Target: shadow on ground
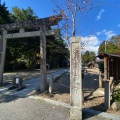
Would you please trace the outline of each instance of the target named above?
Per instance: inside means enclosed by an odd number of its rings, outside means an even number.
[[[50,95],[48,91],[44,92],[46,93],[39,93],[39,92],[38,90],[37,96],[39,96],[45,98],[49,98],[53,100],[61,102],[70,104],[70,77],[69,73],[67,73],[64,75],[54,83],[54,92],[51,94]],[[87,105],[90,103],[87,101],[92,101],[97,98],[98,99],[103,99],[103,96],[93,96],[93,94],[98,88],[98,76],[97,74],[89,73],[85,73],[85,77],[82,81],[82,85],[84,94],[85,94],[84,99]],[[89,108],[93,110],[98,110],[99,107],[101,111],[106,111],[102,108],[104,108],[104,104],[102,103],[98,104],[95,104],[87,108]],[[83,109],[83,119],[86,119],[94,117],[94,116],[99,120],[99,117],[98,119],[97,115],[101,113],[101,112],[98,113],[97,111],[96,116],[95,115],[96,114],[86,113]]]
[[[32,86],[32,84],[30,83],[28,84],[27,82],[25,85],[24,84],[22,89],[20,89],[16,87],[12,89],[9,90],[9,88],[12,88],[12,84],[10,85],[9,83],[9,87],[6,87],[6,88],[2,90],[1,88],[0,92],[0,103],[6,103],[14,101],[20,98],[24,98],[28,97],[34,93],[34,92],[31,91],[36,90],[36,87]]]

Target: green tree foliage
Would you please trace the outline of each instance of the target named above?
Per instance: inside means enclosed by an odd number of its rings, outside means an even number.
[[[24,42],[22,40],[16,39],[10,39],[12,40],[8,40],[7,43],[6,53],[5,70],[10,70],[8,69],[13,70],[14,70],[20,67],[21,65],[21,67],[25,67],[26,66],[20,63],[22,62],[18,62],[18,60],[23,58],[23,52],[24,54],[23,50],[24,46],[23,45]]]
[[[40,38],[38,37],[32,37],[34,38],[30,38],[14,39],[8,40],[6,52],[6,70],[11,69],[9,70],[22,69],[27,68],[31,70],[32,69],[33,69],[38,65],[39,68],[40,66]],[[56,35],[54,36],[48,36],[47,39],[46,47],[47,53],[47,63],[50,64],[50,68],[53,68],[67,66],[68,58],[67,56],[69,56],[69,52],[67,48],[65,48],[65,45],[62,39],[61,38],[59,39]],[[11,19],[15,22],[20,22],[28,20],[32,20],[37,18],[34,13],[32,9],[29,7],[26,9],[19,9],[18,7],[14,7],[12,8],[13,12],[11,15]],[[27,29],[27,31],[31,31],[33,29]],[[58,34],[60,34],[60,31],[58,31]],[[51,28],[46,28],[49,29]]]
[[[98,49],[98,54],[103,53],[101,52],[105,52],[105,41],[103,41],[100,45]]]
[[[91,51],[90,54],[90,61],[96,60],[95,59],[96,55],[94,54],[96,53]]]
[[[90,54],[89,51],[86,51],[83,56],[83,59],[84,63],[88,63],[89,62],[89,58]]]
[[[82,60],[84,64],[88,64],[87,63],[94,60],[96,55],[95,54],[95,53],[91,51],[92,52],[86,51],[82,56]]]
[[[107,53],[113,54],[120,53],[120,41],[119,43],[120,39],[119,40],[120,36],[119,35],[115,37],[114,36],[108,41],[106,41],[106,54]],[[105,39],[101,44],[98,49],[98,54],[103,53],[105,52]],[[102,72],[104,71],[104,63],[99,63],[99,67]]]
[[[0,5],[0,24],[10,23],[11,22],[10,15],[9,11],[8,11],[6,6],[4,2],[3,5]]]
[[[119,49],[117,49],[117,46],[111,39],[110,41],[106,41],[106,53],[117,53],[115,52]],[[105,52],[105,41],[103,41],[99,47],[98,50],[98,54],[103,53],[101,52]]]
[[[9,61],[9,57],[7,60],[6,58],[6,65],[7,63],[11,66],[13,66],[13,70],[14,70],[20,66],[20,65],[19,65],[17,65],[21,62],[25,64],[28,69],[34,69],[37,56],[36,58],[36,56],[37,50],[38,52],[40,42],[38,38],[34,37],[35,38],[26,38],[18,39],[8,40],[7,49],[7,55],[5,56],[11,56],[11,61]],[[31,8],[29,7],[26,9],[20,9],[17,7],[13,7],[12,9],[13,13],[11,15],[11,19],[15,22],[20,22],[29,20],[33,20],[37,18],[37,16],[35,16],[35,14]],[[10,65],[9,63],[11,62],[12,64]],[[30,30],[29,28],[28,31]],[[23,66],[25,65],[21,65],[22,66]],[[8,66],[7,64],[6,66]]]
[[[115,90],[113,94],[113,99],[114,101],[119,103],[120,105],[120,88],[116,90]]]
[[[120,35],[116,35],[118,36],[113,36],[111,39],[112,42],[117,46],[116,53],[120,53]]]
[[[67,64],[69,56],[69,50],[66,48],[64,47],[66,47],[62,39],[60,39],[55,36],[50,36],[52,37],[47,37],[47,44],[46,42],[47,46],[46,48],[47,50],[47,63],[49,63],[52,68],[61,67],[67,67]]]
[[[17,7],[14,7],[12,8],[14,19],[15,17],[16,21],[20,22],[28,20],[33,20],[37,18],[37,17],[31,8],[29,7],[26,9],[21,9]]]

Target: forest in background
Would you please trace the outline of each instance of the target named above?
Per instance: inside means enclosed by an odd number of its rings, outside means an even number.
[[[38,37],[34,37],[30,38],[14,39],[11,39],[7,40],[6,56],[5,61],[5,71],[26,70],[24,69],[29,70],[39,69],[40,67],[40,38]],[[60,36],[60,30],[58,30],[58,34],[53,36],[47,36],[46,45],[46,58],[47,66],[46,66],[48,69],[48,64],[51,69],[55,68],[66,67],[67,67],[69,60],[69,51],[67,47],[66,49],[66,45],[62,38]],[[30,20],[34,20],[38,18],[32,9],[29,7],[26,9],[21,9],[17,7],[13,7],[12,9],[12,13],[11,13],[8,11],[6,6],[4,2],[1,6],[0,4],[0,24],[12,23],[16,22],[20,22]],[[51,29],[51,27],[50,27],[46,29]]]

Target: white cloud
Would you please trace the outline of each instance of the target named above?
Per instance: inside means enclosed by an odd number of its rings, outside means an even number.
[[[116,35],[112,30],[106,31],[108,30],[103,30],[103,32],[106,36],[106,39],[110,39],[111,37]]]
[[[107,30],[105,29],[101,31],[96,33],[98,36],[101,35],[105,35],[105,39],[107,40],[111,38],[111,37],[117,35],[111,30]]]
[[[100,42],[96,36],[92,35],[90,36],[82,37],[83,51],[83,52],[89,50],[87,51],[92,51],[96,53],[97,55],[99,44]]]
[[[100,20],[103,12],[105,12],[105,10],[103,8],[98,14],[96,19],[99,20]]]
[[[120,24],[118,24],[119,29],[120,28]]]
[[[101,33],[102,32],[99,32],[95,33],[99,36]]]

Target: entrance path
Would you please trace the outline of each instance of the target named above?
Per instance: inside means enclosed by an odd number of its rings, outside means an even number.
[[[0,88],[0,94],[6,95],[4,94],[8,95],[12,95],[23,96],[21,97],[27,96],[33,93],[30,93],[35,91],[37,91],[35,90],[40,88],[40,77],[34,77],[36,78],[31,78],[33,79],[23,81],[23,86],[25,86],[25,89],[19,91],[13,90],[9,90],[8,92],[8,89],[11,85],[12,87],[12,84],[4,86]],[[47,84],[48,82],[51,77],[52,74],[54,79],[55,79],[66,72],[67,72],[67,69],[60,69],[56,70],[47,72],[50,74],[47,74]],[[22,75],[21,73],[21,77],[24,77]],[[29,78],[29,75],[28,76]]]
[[[12,83],[14,77],[20,77],[24,79],[22,80],[28,80],[33,78],[40,77],[40,69],[35,69],[37,70],[29,71],[23,71],[19,72],[21,71],[17,72],[8,72],[3,74],[3,81],[9,83],[7,82]],[[57,71],[62,70],[62,67],[61,69],[57,69],[49,70],[48,69],[47,74],[53,73]]]
[[[16,96],[11,96],[11,97],[9,96],[8,100],[3,102],[0,102],[0,120],[69,120],[69,111],[68,109],[53,105],[42,101],[30,99],[28,98],[19,98]],[[15,99],[12,99],[13,98]]]

